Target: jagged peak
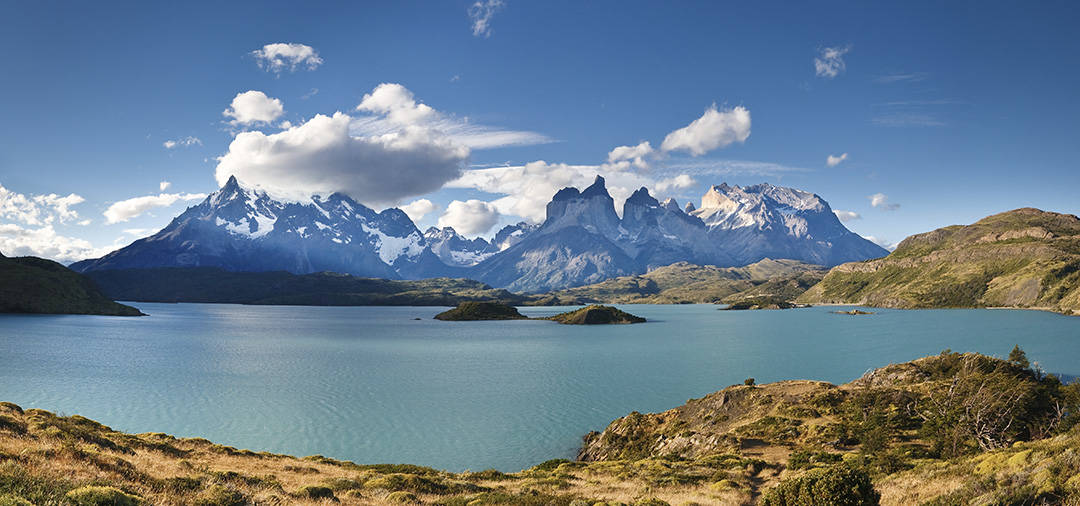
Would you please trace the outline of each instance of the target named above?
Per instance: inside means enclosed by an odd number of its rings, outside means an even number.
[[[684,209],[684,211],[688,214],[696,210],[696,208],[693,203],[688,201]]]
[[[593,183],[583,191],[580,194],[581,197],[586,198],[597,196],[602,196],[610,198],[610,196],[606,188],[605,180],[601,175],[597,175]]]
[[[681,208],[680,208],[676,199],[670,197],[661,203],[662,207],[670,211],[677,212],[682,212]]]
[[[565,187],[557,192],[553,197],[552,201],[570,200],[580,198],[581,194],[575,187]]]
[[[651,207],[658,207],[659,203],[655,198],[651,196],[647,188],[644,186],[637,190],[626,200],[626,204],[635,205],[641,205]]]

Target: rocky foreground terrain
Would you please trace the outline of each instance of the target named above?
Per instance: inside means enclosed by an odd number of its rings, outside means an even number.
[[[287,504],[598,505],[729,504],[1076,504],[1080,497],[1080,386],[1063,386],[1056,378],[1032,369],[1017,348],[1007,361],[973,354],[949,353],[878,369],[840,387],[819,381],[788,381],[758,386],[750,379],[661,414],[630,414],[613,422],[604,431],[587,435],[577,461],[554,459],[517,473],[486,471],[451,473],[414,465],[363,465],[316,456],[302,458],[236,449],[201,439],[181,439],[163,434],[125,434],[79,416],[63,416],[0,402],[0,505],[91,504],[185,504],[208,505]]]

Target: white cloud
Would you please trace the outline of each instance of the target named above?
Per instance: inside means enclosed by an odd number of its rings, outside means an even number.
[[[889,202],[888,196],[882,193],[877,193],[867,197],[871,202],[871,207],[880,208],[887,211],[892,211],[898,209],[901,205]]]
[[[202,142],[199,138],[191,136],[186,137],[174,140],[167,140],[163,142],[163,146],[167,149],[172,149],[178,147],[189,147],[195,145],[202,145]]]
[[[871,122],[881,126],[894,127],[929,127],[944,126],[945,123],[932,114],[920,113],[896,112],[898,113],[889,113],[874,117]]]
[[[655,182],[652,188],[657,194],[666,194],[677,191],[687,189],[695,185],[696,181],[690,176],[686,174],[682,174],[671,178],[663,179]]]
[[[874,82],[882,84],[889,84],[901,82],[919,82],[925,80],[928,76],[928,74],[924,72],[916,72],[914,73],[899,73],[880,76],[874,79]]]
[[[378,136],[396,132],[405,126],[420,126],[438,131],[458,144],[474,149],[486,149],[499,147],[532,145],[553,142],[547,137],[536,132],[508,130],[471,123],[467,117],[459,118],[442,113],[427,105],[417,101],[412,92],[402,85],[394,83],[381,83],[370,93],[365,95],[356,110],[367,115],[354,119],[350,126],[350,134],[361,136]]]
[[[540,160],[518,166],[496,167],[467,170],[459,179],[449,182],[446,186],[452,188],[469,188],[502,196],[491,202],[500,214],[520,217],[534,223],[541,223],[546,217],[546,205],[558,190],[571,186],[583,189],[592,183],[596,175],[605,176],[607,189],[615,202],[617,212],[621,212],[624,201],[637,189],[644,186],[656,191],[675,191],[683,189],[695,184],[689,175],[683,174],[659,181],[651,177],[630,171],[609,170],[603,165],[572,165],[561,163],[551,163]]]
[[[428,199],[419,199],[399,207],[401,210],[406,213],[413,222],[417,222],[427,215],[437,210],[439,207]]]
[[[35,228],[28,228],[10,224],[0,224],[0,251],[9,256],[34,256],[52,259],[62,263],[68,263],[87,258],[102,256],[113,248],[102,248],[94,248],[92,244],[87,240],[58,235],[52,225]]]
[[[43,195],[27,195],[11,191],[0,185],[0,218],[15,220],[28,225],[38,226],[57,222],[64,223],[78,219],[78,213],[70,207],[84,202],[85,198],[73,193],[63,197],[54,193]]]
[[[686,126],[670,133],[666,136],[661,146],[662,151],[686,151],[695,156],[699,156],[715,149],[725,147],[735,142],[744,143],[751,131],[751,116],[749,110],[741,106],[721,111],[714,104],[706,110],[703,115]]]
[[[231,142],[227,153],[219,158],[215,176],[219,184],[224,184],[231,175],[248,183],[262,186],[280,193],[300,197],[319,192],[342,192],[368,205],[393,204],[403,199],[437,190],[446,182],[458,177],[470,151],[439,132],[422,126],[412,125],[401,127],[396,131],[375,136],[352,136],[349,131],[353,118],[338,111],[331,116],[319,114],[304,123],[274,134],[252,131],[239,133]]]
[[[126,234],[138,238],[146,237],[151,235],[157,232],[157,229],[151,228],[129,228],[122,231]]]
[[[324,62],[316,50],[310,46],[296,43],[274,43],[265,45],[260,49],[256,50],[251,53],[256,59],[258,65],[264,70],[278,74],[284,71],[294,72],[303,67],[313,71]]]
[[[828,155],[826,162],[828,167],[834,167],[844,161],[848,158],[848,154],[846,152],[838,156]]]
[[[778,163],[743,160],[711,159],[679,159],[666,161],[662,168],[671,171],[690,171],[697,175],[731,176],[736,175],[768,177],[780,177],[788,173],[811,172],[810,169],[782,165]]]
[[[630,168],[645,169],[649,168],[649,163],[646,158],[654,154],[654,150],[649,141],[644,141],[635,146],[619,146],[610,151],[608,155],[605,167],[611,170],[626,170]]]
[[[448,204],[446,211],[441,215],[437,223],[438,227],[452,226],[457,232],[468,237],[474,237],[488,232],[499,220],[499,213],[495,206],[490,203],[474,199],[464,201],[454,200]]]
[[[112,224],[127,221],[138,216],[147,211],[154,208],[170,206],[178,201],[184,201],[201,200],[206,198],[206,194],[177,193],[173,194],[161,193],[162,194],[136,197],[116,202],[109,206],[103,214],[106,218],[106,224]]]
[[[500,9],[506,4],[501,0],[478,0],[467,9],[468,15],[472,23],[472,32],[474,36],[481,36],[486,38],[491,35],[491,21],[496,11]]]
[[[844,71],[847,67],[842,57],[851,50],[851,45],[846,46],[828,47],[819,50],[819,56],[814,59],[815,72],[817,76],[830,79],[834,78]]]
[[[365,94],[360,103],[356,108],[357,111],[372,113],[384,116],[386,120],[396,125],[401,126],[413,125],[430,120],[437,114],[435,110],[425,104],[416,101],[413,93],[401,84],[393,83],[381,83],[371,93]]]
[[[884,238],[880,238],[871,235],[863,236],[863,237],[868,240],[890,251],[895,250],[897,244],[891,242]]]
[[[159,184],[159,189],[162,193],[163,192],[171,186],[171,182],[167,181],[161,181]]]
[[[847,222],[861,219],[861,215],[857,213],[852,211],[838,210],[833,210],[834,213],[841,222]]]
[[[268,124],[281,116],[284,112],[282,102],[278,99],[269,97],[261,91],[251,90],[236,95],[227,109],[222,114],[233,119],[229,121],[233,126],[240,125]]]

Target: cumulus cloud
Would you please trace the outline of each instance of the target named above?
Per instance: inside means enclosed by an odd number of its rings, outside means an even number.
[[[86,202],[84,198],[74,193],[64,196],[53,193],[42,195],[28,195],[12,191],[0,185],[0,218],[15,220],[24,224],[36,226],[50,224],[57,222],[64,223],[78,219],[79,215],[71,206]]]
[[[106,219],[106,224],[111,224],[128,221],[154,208],[167,207],[179,201],[203,200],[207,194],[176,193],[172,194],[162,193],[161,194],[136,197],[116,202],[109,206],[103,213]]]
[[[439,207],[428,199],[419,199],[399,207],[401,210],[406,213],[413,222],[417,222],[427,215],[437,210]]]
[[[9,256],[34,256],[52,259],[62,263],[70,263],[74,261],[101,256],[110,251],[112,247],[102,248],[95,248],[90,242],[83,239],[69,237],[58,234],[51,224],[36,228],[25,227],[9,223],[0,225],[0,251]]]
[[[660,180],[655,182],[652,189],[659,194],[667,194],[669,193],[687,189],[695,185],[696,181],[690,176],[686,174],[682,174],[674,177]]]
[[[499,213],[495,206],[490,203],[474,199],[464,201],[454,200],[448,204],[446,211],[440,216],[437,224],[438,228],[451,226],[458,232],[468,237],[474,237],[488,232],[498,221]]]
[[[846,65],[842,57],[851,50],[851,45],[847,46],[826,47],[819,50],[819,54],[814,60],[815,73],[819,77],[830,79],[835,78],[846,69]]]
[[[605,176],[607,189],[615,202],[616,210],[620,212],[625,201],[634,191],[643,186],[659,192],[658,186],[662,186],[665,192],[680,190],[694,184],[689,175],[680,175],[659,181],[651,177],[630,171],[612,171],[600,165],[573,165],[562,163],[551,163],[541,160],[519,166],[497,167],[467,170],[459,179],[447,183],[449,188],[468,188],[503,196],[489,203],[501,214],[517,216],[533,223],[541,223],[546,217],[546,205],[558,190],[571,186],[583,189],[592,183],[596,175]]]
[[[661,145],[662,151],[686,151],[695,156],[699,156],[715,149],[725,147],[735,142],[744,143],[751,131],[751,118],[749,110],[741,106],[720,111],[714,103],[701,117],[693,121],[687,126],[674,131],[667,135]]]
[[[381,83],[370,93],[365,95],[355,110],[366,115],[354,118],[349,131],[355,136],[377,136],[399,131],[403,126],[420,126],[438,131],[456,143],[472,149],[486,149],[499,147],[532,145],[553,142],[547,137],[536,132],[509,130],[474,124],[467,117],[461,118],[446,114],[416,100],[413,93],[404,86],[394,83]]]
[[[847,222],[855,220],[861,219],[861,215],[857,213],[852,211],[838,210],[833,210],[834,213],[841,222]]]
[[[649,168],[648,157],[654,154],[654,150],[649,141],[644,141],[635,146],[618,146],[609,152],[605,166],[611,170],[626,170],[630,168],[645,169]]]
[[[828,167],[834,167],[844,161],[848,158],[848,154],[846,152],[838,156],[828,155],[826,162]]]
[[[882,193],[877,193],[867,197],[871,202],[871,206],[877,208],[888,211],[899,209],[900,205],[895,203],[890,203],[888,196]]]
[[[159,189],[162,193],[163,192],[171,186],[171,182],[167,181],[161,181],[159,184]]]
[[[400,126],[413,125],[431,120],[437,114],[434,109],[427,105],[416,101],[414,94],[403,85],[395,83],[381,83],[371,93],[365,94],[360,103],[356,108],[357,111],[372,113],[384,116],[386,120],[395,125]]]
[[[188,136],[174,140],[167,140],[163,142],[163,146],[167,149],[173,149],[177,147],[189,147],[195,145],[202,145],[202,142],[198,137]]]
[[[269,124],[284,113],[282,102],[278,99],[268,97],[265,93],[255,90],[250,90],[236,95],[229,106],[222,114],[227,117],[234,118],[228,122],[234,126],[262,124]]]
[[[394,204],[402,199],[438,190],[446,182],[458,177],[470,151],[433,129],[414,125],[402,127],[397,131],[376,136],[354,136],[348,131],[353,118],[338,111],[331,116],[319,114],[304,123],[274,134],[252,131],[239,133],[232,141],[226,154],[218,158],[215,176],[221,186],[232,176],[251,184],[262,186],[280,193],[299,197],[321,192],[341,192],[369,205]]]
[[[285,71],[294,72],[299,69],[314,70],[324,62],[316,50],[310,46],[297,43],[274,43],[265,45],[261,48],[250,53],[256,58],[257,63],[263,70],[277,74]]]
[[[491,34],[491,21],[495,13],[505,5],[502,0],[478,0],[467,9],[467,13],[471,21],[472,32],[474,36],[488,38]]]

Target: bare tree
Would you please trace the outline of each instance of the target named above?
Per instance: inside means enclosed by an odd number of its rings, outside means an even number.
[[[1025,402],[1032,391],[1031,385],[1023,378],[1003,367],[995,366],[989,371],[987,362],[981,357],[974,355],[963,356],[960,369],[948,382],[930,392],[924,401],[916,403],[914,407],[917,414],[937,432],[942,449],[952,456],[962,452],[964,444],[973,440],[984,450],[992,450],[1009,445],[1014,439],[1023,414]]]

